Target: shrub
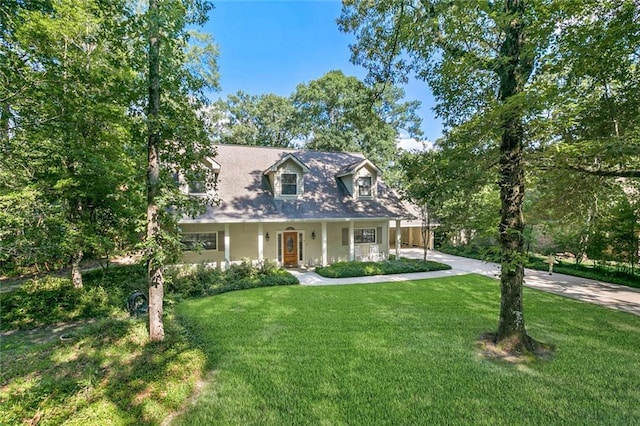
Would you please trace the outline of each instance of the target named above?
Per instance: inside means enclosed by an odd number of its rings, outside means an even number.
[[[342,278],[364,276],[397,274],[401,273],[422,272],[451,269],[451,266],[428,260],[426,261],[419,259],[403,259],[397,260],[389,260],[381,262],[341,262],[335,263],[329,266],[316,268],[316,272],[320,275],[329,278]]]
[[[113,305],[106,290],[100,286],[75,289],[68,278],[48,277],[29,281],[14,291],[0,295],[0,304],[2,308],[0,314],[2,329],[31,328],[55,323],[72,321],[109,315],[113,309]]]
[[[147,293],[146,269],[143,265],[132,265],[88,272],[84,276],[84,288],[75,289],[68,278],[52,277],[30,280],[11,293],[0,294],[0,329],[31,328],[63,322],[68,322],[120,314],[127,310],[126,302],[130,293],[137,290]],[[206,296],[236,290],[268,286],[298,284],[298,280],[288,272],[266,262],[260,269],[252,266],[250,260],[245,261],[232,267],[225,273],[201,264],[167,269],[165,276],[165,303],[176,299]]]

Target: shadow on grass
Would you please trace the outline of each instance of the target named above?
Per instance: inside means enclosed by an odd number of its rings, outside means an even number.
[[[191,392],[204,367],[204,355],[189,344],[180,328],[171,320],[165,322],[168,338],[164,343],[148,344],[146,327],[143,320],[103,320],[78,330],[65,341],[58,340],[25,351],[17,341],[21,336],[17,335],[5,339],[1,367],[0,403],[4,408],[0,416],[0,424],[38,423],[44,421],[55,424],[71,420],[93,424],[157,424],[173,411],[179,409]]]

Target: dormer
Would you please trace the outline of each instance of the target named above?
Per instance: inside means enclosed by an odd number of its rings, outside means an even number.
[[[202,179],[189,179],[185,172],[175,173],[174,177],[178,184],[181,191],[189,194],[190,195],[200,196],[207,195],[210,191],[207,190],[205,181]],[[214,173],[214,181],[217,182],[221,167],[216,161],[209,157],[206,157],[201,160],[203,165]]]
[[[302,196],[304,192],[304,174],[309,173],[309,168],[293,154],[288,154],[263,172],[269,180],[270,185],[273,190],[274,199],[296,199]]]
[[[373,199],[377,197],[377,184],[378,178],[381,174],[381,170],[376,167],[373,163],[368,160],[364,159],[363,160],[349,165],[339,172],[336,176],[343,183],[350,195],[357,200]]]

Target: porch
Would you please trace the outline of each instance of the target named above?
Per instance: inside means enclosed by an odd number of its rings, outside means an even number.
[[[186,250],[183,255],[183,263],[210,263],[222,268],[246,258],[259,262],[270,258],[280,265],[288,267],[315,266],[326,265],[340,261],[367,260],[376,261],[388,258],[390,243],[389,220],[339,220],[317,222],[267,222],[253,223],[249,222],[217,224],[213,223],[186,223],[181,225],[181,233],[183,241],[191,250]],[[398,256],[400,244],[395,244]]]

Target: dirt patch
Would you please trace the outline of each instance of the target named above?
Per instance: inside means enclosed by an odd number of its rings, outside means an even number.
[[[478,355],[486,359],[502,361],[515,364],[525,363],[537,360],[550,360],[553,356],[556,348],[552,345],[542,343],[531,339],[533,350],[527,350],[513,346],[508,343],[496,343],[496,337],[495,333],[485,333],[480,336],[476,342],[476,347],[478,351]]]

